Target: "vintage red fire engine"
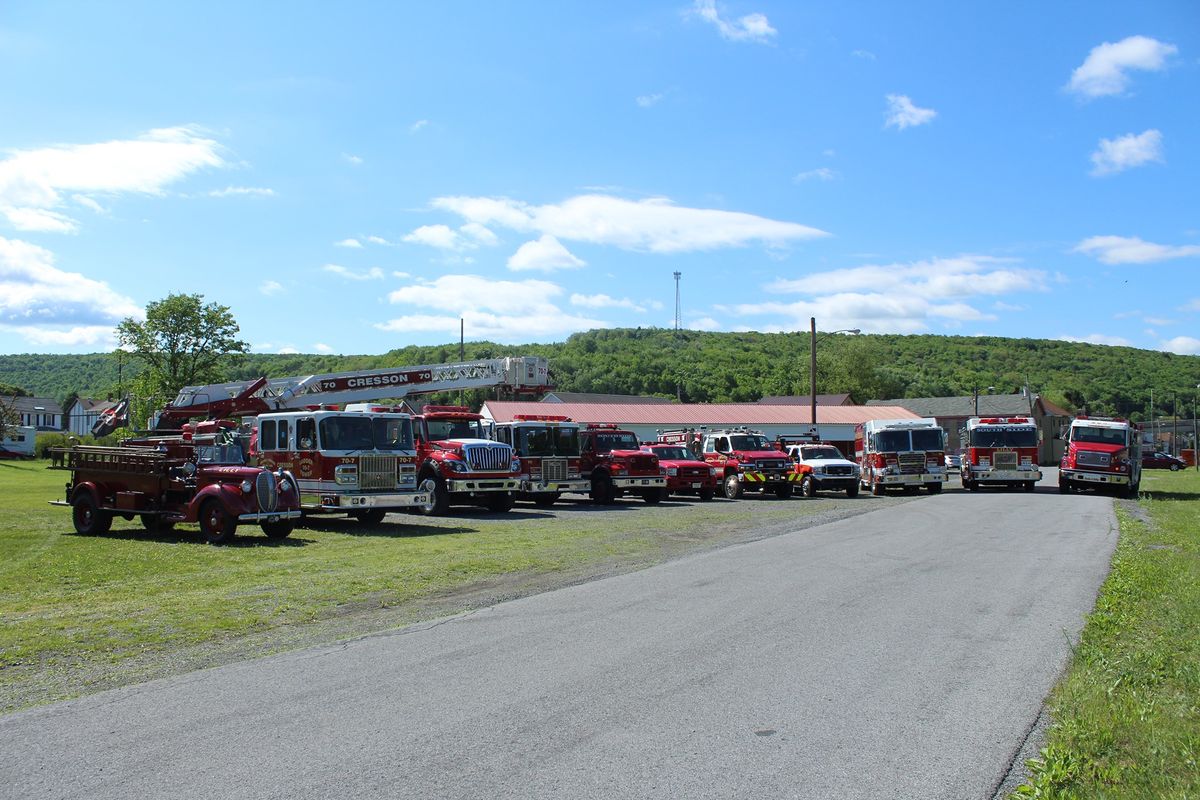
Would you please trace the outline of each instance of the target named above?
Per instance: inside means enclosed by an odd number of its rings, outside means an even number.
[[[539,506],[552,506],[563,492],[587,493],[590,489],[590,481],[582,476],[580,465],[580,425],[566,416],[517,414],[511,422],[495,424],[496,440],[510,445],[521,462],[519,499],[532,501]]]
[[[589,482],[591,497],[595,503],[607,504],[626,493],[638,495],[648,504],[658,503],[662,498],[662,490],[666,485],[666,478],[661,474],[657,457],[651,453],[642,452],[636,435],[613,424],[589,424],[581,433],[581,473]]]
[[[1117,418],[1078,416],[1070,424],[1067,434],[1067,447],[1060,464],[1059,489],[1063,493],[1091,488],[1111,488],[1130,497],[1136,497],[1139,489],[1142,467],[1140,438],[1137,430],[1128,420]]]
[[[451,504],[478,504],[498,513],[512,508],[516,492],[520,489],[521,461],[515,455],[511,445],[495,440],[490,424],[480,415],[463,406],[427,406],[414,419],[418,464],[418,489],[430,498],[420,509],[424,514],[443,515]]]
[[[708,501],[713,498],[719,485],[717,468],[703,461],[699,460],[683,444],[661,443],[648,443],[642,445],[641,449],[658,457],[660,469],[666,480],[666,485],[663,491],[664,496],[675,494],[696,495],[703,501]]]
[[[868,488],[876,495],[882,495],[887,488],[902,488],[907,492],[915,492],[923,486],[931,493],[940,493],[947,478],[944,461],[945,433],[933,418],[914,419],[870,420],[857,426],[855,442],[856,454],[860,467],[860,482],[863,488]]]
[[[794,485],[801,478],[792,468],[785,454],[773,446],[763,433],[743,427],[722,430],[692,429],[679,429],[659,431],[658,442],[683,444],[716,470],[725,498],[734,499],[741,497],[744,491],[753,490],[774,494],[781,499],[791,497]]]
[[[1038,466],[1039,434],[1036,423],[1030,417],[1015,416],[1011,417],[973,417],[968,419],[962,433],[964,448],[961,465],[961,480],[963,488],[971,491],[984,486],[1022,487],[1026,491],[1033,491],[1042,474]]]
[[[176,435],[128,439],[119,446],[78,446],[52,449],[52,468],[72,471],[71,479],[66,485],[66,499],[51,504],[71,507],[73,524],[79,534],[92,535],[107,532],[118,515],[130,520],[138,516],[149,531],[169,531],[176,523],[198,523],[205,540],[218,545],[232,539],[241,523],[258,523],[269,538],[278,539],[288,536],[300,514],[298,481],[285,469],[270,470],[246,464],[245,438],[237,436],[233,421],[212,421],[186,426]]]

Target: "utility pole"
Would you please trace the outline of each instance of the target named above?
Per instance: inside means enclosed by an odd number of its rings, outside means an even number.
[[[817,428],[817,408],[816,385],[816,370],[817,366],[816,351],[816,335],[817,337],[815,317],[810,317],[810,390],[811,422],[814,433]]]
[[[681,327],[681,305],[680,286],[681,272],[675,271],[673,274],[675,282],[675,308],[674,327],[675,331],[679,331]]]

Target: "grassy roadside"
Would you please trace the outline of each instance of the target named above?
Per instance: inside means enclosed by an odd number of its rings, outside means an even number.
[[[1040,758],[1030,761],[1031,778],[1010,796],[1018,798],[1156,798],[1181,800],[1200,797],[1200,492],[1200,475],[1188,473],[1146,472],[1139,501],[1120,501],[1117,510],[1121,531],[1110,574],[1083,631],[1071,667],[1049,699],[1052,721]]]
[[[228,547],[204,546],[194,525],[149,535],[138,521],[115,520],[112,533],[92,538],[74,534],[68,509],[49,506],[46,501],[60,498],[67,472],[46,470],[46,462],[0,462],[0,712],[215,664],[396,627],[606,574],[633,569],[694,550],[755,537],[764,529],[792,530],[833,511],[833,499],[662,504],[654,508],[632,500],[606,510],[583,503],[562,503],[554,517],[524,503],[507,516],[467,510],[442,519],[390,514],[384,523],[370,528],[343,517],[328,517],[275,543],[251,525]],[[851,504],[857,511],[880,507],[881,498],[860,498]]]

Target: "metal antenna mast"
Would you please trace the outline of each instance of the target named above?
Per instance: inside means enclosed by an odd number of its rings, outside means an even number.
[[[677,332],[681,327],[681,313],[680,284],[681,272],[675,271],[673,274],[675,282],[675,309],[674,328]]]

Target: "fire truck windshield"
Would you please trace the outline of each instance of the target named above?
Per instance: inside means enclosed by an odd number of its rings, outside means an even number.
[[[801,447],[801,457],[806,460],[831,459],[842,459],[843,455],[836,448],[828,446],[822,447]]]
[[[662,460],[694,460],[694,456],[685,447],[679,446],[673,446],[671,447],[661,447],[653,448],[653,452]]]
[[[970,445],[974,447],[999,448],[1023,448],[1036,447],[1038,443],[1036,429],[1029,427],[1000,427],[988,426],[972,429],[970,436]]]
[[[578,429],[573,427],[566,428],[562,427],[523,427],[518,429],[517,451],[522,455],[535,456],[578,456],[580,452],[578,433]]]
[[[483,439],[489,438],[481,420],[457,419],[427,419],[425,423],[431,441],[468,438]]]
[[[1118,445],[1126,445],[1126,430],[1121,428],[1113,428],[1082,426],[1071,426],[1071,441],[1076,442]]]
[[[356,414],[352,415],[326,417],[320,420],[319,429],[322,448],[332,450],[378,450],[385,451],[413,449],[411,420],[402,418],[374,418]]]
[[[880,452],[933,451],[944,451],[944,433],[941,428],[923,428],[904,430],[883,430],[878,432],[876,440],[876,450]]]
[[[774,449],[763,435],[740,434],[730,436],[731,449],[737,451],[756,451],[767,450]]]
[[[244,465],[245,461],[243,452],[240,446],[236,444],[215,445],[201,445],[196,448],[197,462],[201,464],[226,465]]]
[[[939,451],[944,450],[944,431],[940,428],[925,428],[911,430],[912,438],[912,449],[920,451]]]
[[[639,450],[638,440],[634,434],[627,432],[616,432],[614,433],[596,433],[595,438],[595,448],[597,452],[605,453],[614,450]]]

